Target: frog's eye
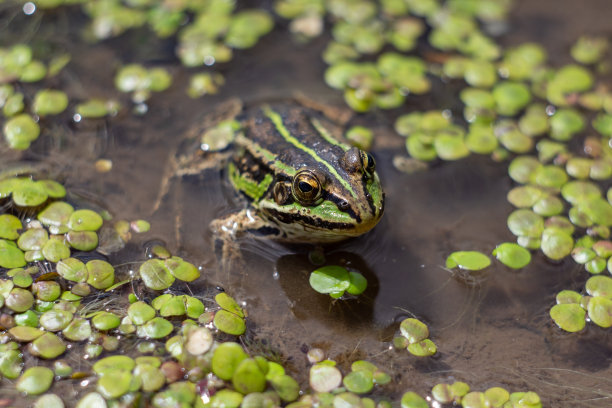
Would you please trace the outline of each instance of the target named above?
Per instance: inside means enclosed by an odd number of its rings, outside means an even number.
[[[375,171],[376,165],[375,161],[372,155],[369,153],[361,151],[360,154],[361,159],[362,163],[362,167],[367,177],[370,178],[373,176]]]
[[[298,172],[294,177],[292,185],[292,192],[295,199],[302,205],[312,205],[322,196],[322,186],[318,177],[310,170],[305,169]]]

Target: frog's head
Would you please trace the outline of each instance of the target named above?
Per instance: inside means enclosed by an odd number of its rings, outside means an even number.
[[[286,241],[324,243],[338,241],[363,234],[373,228],[382,217],[384,205],[384,194],[375,167],[375,159],[368,153],[353,147],[343,152],[334,163],[326,162],[316,166],[299,167],[290,180],[277,181],[273,187],[268,204],[261,202],[261,209],[268,218],[274,220],[284,234]]]

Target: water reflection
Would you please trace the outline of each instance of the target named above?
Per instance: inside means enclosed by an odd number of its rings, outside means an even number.
[[[290,308],[293,315],[300,320],[316,319],[331,327],[342,325],[354,328],[373,325],[375,301],[379,290],[379,280],[363,258],[355,253],[339,251],[327,255],[325,265],[337,265],[360,272],[367,280],[368,284],[366,290],[359,296],[346,296],[341,299],[332,299],[329,295],[321,294],[313,290],[309,284],[310,273],[318,267],[310,262],[306,253],[285,255],[278,259],[275,266],[275,270],[281,287],[290,303]]]

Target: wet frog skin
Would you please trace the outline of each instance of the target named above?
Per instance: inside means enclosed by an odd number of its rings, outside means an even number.
[[[225,152],[220,151],[232,188],[248,201],[245,209],[211,222],[210,227],[215,235],[225,241],[231,241],[245,234],[268,238],[289,243],[331,243],[358,236],[372,229],[382,217],[384,205],[384,195],[373,158],[370,154],[348,144],[342,138],[344,128],[328,114],[334,110],[319,110],[291,100],[279,103],[260,105],[245,110],[241,105],[228,110],[232,115],[215,119],[216,125],[233,119],[235,131],[233,141]],[[195,145],[198,153],[176,158],[174,175],[193,174],[212,166],[205,163],[210,153],[202,153],[200,140],[198,136]]]
[[[286,242],[300,242],[323,243],[334,242],[363,234],[373,228],[381,218],[384,206],[384,196],[373,158],[370,154],[349,145],[340,140],[342,129],[322,114],[295,102],[261,106],[246,114],[242,119],[242,128],[238,131],[234,144],[235,152],[228,165],[229,178],[235,190],[243,194],[249,202],[249,208],[221,220],[216,220],[210,225],[216,233],[235,233],[248,230]]]

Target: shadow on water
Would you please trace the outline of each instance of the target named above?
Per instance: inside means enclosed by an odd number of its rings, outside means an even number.
[[[339,265],[350,269],[359,271],[368,280],[368,285],[365,291],[358,297],[350,297],[340,300],[334,300],[330,296],[303,289],[309,287],[309,280],[310,274],[316,267],[308,260],[308,254],[293,254],[280,257],[276,262],[275,271],[279,284],[291,306],[291,311],[296,318],[301,321],[315,319],[334,329],[340,326],[356,329],[363,327],[371,328],[375,324],[373,313],[379,286],[377,277],[365,262],[363,258],[356,254],[342,251],[344,252],[334,252],[327,255],[325,265]]]

